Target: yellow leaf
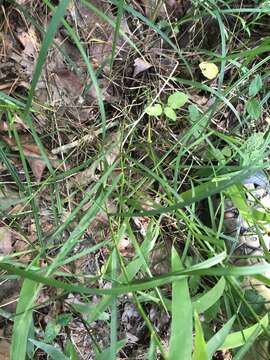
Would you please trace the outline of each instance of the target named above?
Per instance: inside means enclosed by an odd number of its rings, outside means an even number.
[[[202,62],[199,64],[200,70],[201,68],[202,73],[207,79],[211,80],[215,78],[218,74],[219,73],[219,69],[214,63],[206,62]]]

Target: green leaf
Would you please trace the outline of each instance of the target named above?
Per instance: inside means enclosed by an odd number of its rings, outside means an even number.
[[[251,117],[252,119],[257,120],[260,118],[261,114],[261,107],[260,102],[256,99],[252,99],[248,100],[245,107],[247,112]]]
[[[192,349],[193,344],[192,337],[192,306],[189,291],[188,283],[188,279],[187,278],[175,281],[172,285],[172,313],[171,334],[169,344],[169,360],[179,359],[183,359],[187,360],[191,359]],[[172,249],[171,261],[172,263],[172,271],[174,272],[183,269],[181,261],[174,247]],[[179,339],[185,339],[185,341],[179,341]]]
[[[47,325],[45,330],[44,341],[47,343],[52,343],[53,341],[59,333],[61,329],[61,325],[57,323],[55,319],[54,319],[50,321],[49,321]]]
[[[256,96],[262,88],[263,85],[261,76],[260,75],[256,75],[256,76],[251,82],[249,88],[249,96],[252,97]]]
[[[197,138],[201,137],[203,129],[205,128],[208,122],[208,116],[203,116],[199,111],[196,105],[193,104],[188,106],[189,114],[190,121],[193,127],[193,135],[196,139]]]
[[[200,119],[201,115],[196,105],[192,104],[193,105],[189,105],[188,107],[190,119],[192,123],[195,123]]]
[[[71,341],[69,339],[66,343],[64,351],[65,355],[67,355],[69,359],[70,360],[80,360],[80,358],[75,349]]]
[[[148,106],[150,107],[145,108],[145,112],[150,116],[152,116],[159,117],[162,113],[162,108],[161,104],[155,104],[152,106]]]
[[[111,352],[111,348],[109,347],[102,352],[96,355],[95,360],[108,360],[109,357]],[[122,339],[124,340],[121,340],[116,343],[116,348],[118,353],[126,344],[127,342],[127,339]]]
[[[194,352],[192,358],[192,360],[209,360],[206,349],[206,344],[204,338],[203,332],[198,314],[196,311],[194,315],[195,325],[195,335],[194,348]]]
[[[206,345],[206,349],[209,359],[211,359],[213,355],[224,342],[230,331],[233,324],[235,320],[236,316],[233,316],[212,338],[208,341]]]
[[[57,322],[60,326],[64,326],[68,325],[68,324],[72,319],[72,314],[70,313],[65,313],[58,315],[56,320]]]
[[[268,315],[267,313],[260,321],[260,323],[256,323],[256,324],[241,331],[239,331],[229,334],[226,339],[224,343],[219,348],[219,350],[224,350],[231,349],[242,346],[243,345],[248,341],[249,337],[253,335],[254,331],[259,328],[260,329],[259,334],[261,334],[263,330],[261,324],[265,327],[267,327],[269,322]]]
[[[61,350],[51,345],[38,341],[31,339],[29,339],[35,346],[41,349],[45,352],[54,360],[68,360],[71,358],[69,358],[63,354]],[[18,357],[17,359],[23,359],[22,357]],[[15,358],[13,359],[15,360]]]
[[[178,109],[185,105],[185,104],[188,100],[188,96],[185,93],[178,91],[168,97],[168,101],[167,102],[168,106],[172,108],[173,109]]]
[[[199,298],[193,302],[193,309],[197,311],[198,313],[202,313],[209,309],[209,308],[215,304],[222,295],[224,291],[226,283],[225,279],[222,276],[221,278],[215,286],[206,293]]]
[[[174,110],[170,107],[165,107],[164,109],[164,113],[166,116],[168,118],[174,121],[176,121],[176,114]]]

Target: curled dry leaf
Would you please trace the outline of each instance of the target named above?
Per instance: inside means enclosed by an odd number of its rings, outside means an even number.
[[[132,257],[135,255],[135,251],[131,241],[128,237],[127,235],[124,235],[122,239],[120,241],[118,247],[120,254],[125,257]]]
[[[153,65],[145,60],[140,58],[136,58],[134,62],[134,68],[133,77],[135,77],[142,72],[143,72],[152,67]]]
[[[11,232],[9,228],[4,226],[5,227],[0,227],[0,256],[4,256],[10,254],[12,251],[12,236]]]

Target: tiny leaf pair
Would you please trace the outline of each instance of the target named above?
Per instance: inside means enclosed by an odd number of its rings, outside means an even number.
[[[184,93],[179,91],[176,91],[176,92],[169,96],[167,101],[167,105],[163,108],[161,104],[157,103],[151,106],[148,106],[145,110],[145,111],[149,116],[153,116],[158,117],[164,112],[165,116],[169,119],[175,121],[176,121],[177,115],[176,117],[176,113],[174,110],[178,109],[185,105],[185,104],[188,100],[188,96]]]

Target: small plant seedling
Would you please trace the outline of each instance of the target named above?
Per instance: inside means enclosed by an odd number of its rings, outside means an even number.
[[[253,120],[257,120],[259,119],[261,115],[262,109],[260,101],[256,98],[262,89],[263,85],[262,79],[260,75],[258,73],[253,80],[251,82],[249,86],[249,98],[245,105],[245,109],[247,113]]]
[[[153,116],[158,117],[163,113],[169,119],[173,121],[176,121],[177,116],[175,110],[177,110],[184,106],[188,100],[188,96],[184,93],[179,91],[176,91],[168,97],[167,102],[167,104],[162,106],[161,104],[157,103],[151,106],[145,107],[145,111],[149,116]]]

